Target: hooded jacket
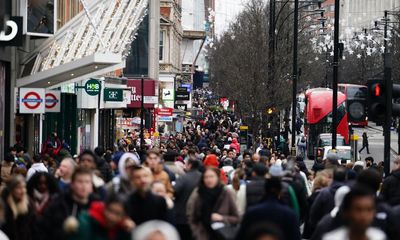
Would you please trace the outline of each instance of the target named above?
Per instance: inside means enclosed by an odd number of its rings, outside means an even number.
[[[136,162],[134,163],[140,165],[140,162],[138,158],[135,154],[130,153],[126,153],[121,156],[119,163],[118,161],[118,167],[119,175],[114,177],[106,186],[107,195],[108,194],[128,194],[134,190],[133,187],[130,182],[125,168],[126,164],[129,159],[132,159]]]
[[[240,144],[238,142],[237,138],[233,138],[232,141],[231,145],[230,143],[230,148],[232,148],[237,152],[235,153],[240,153]]]

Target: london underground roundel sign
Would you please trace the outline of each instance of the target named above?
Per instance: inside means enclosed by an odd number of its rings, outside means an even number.
[[[20,101],[19,102],[20,109],[19,110],[20,113],[27,114],[45,113],[45,89],[35,88],[20,88],[19,97]]]
[[[52,108],[56,106],[58,101],[58,100],[54,94],[50,93],[46,93],[46,108]]]
[[[37,109],[43,101],[43,99],[41,99],[40,95],[36,92],[35,92],[32,91],[25,94],[22,99],[22,103],[24,104],[26,108],[31,109]]]

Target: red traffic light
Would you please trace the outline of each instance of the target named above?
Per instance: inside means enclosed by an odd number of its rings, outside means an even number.
[[[372,90],[373,93],[375,97],[380,97],[382,93],[382,90],[380,84],[374,84]]]

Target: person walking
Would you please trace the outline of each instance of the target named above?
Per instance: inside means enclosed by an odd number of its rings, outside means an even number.
[[[265,201],[262,203],[249,208],[244,216],[238,233],[236,237],[237,240],[246,239],[250,234],[251,229],[257,224],[272,224],[276,230],[283,232],[284,237],[280,239],[290,240],[301,240],[300,227],[298,217],[294,211],[289,207],[281,203],[279,199],[282,191],[282,183],[280,178],[272,177],[266,181],[264,192],[265,190]]]
[[[13,175],[7,183],[5,188],[2,194],[2,199],[5,204],[5,223],[1,225],[1,230],[12,240],[27,240],[36,239],[32,236],[33,230],[32,226],[34,222],[33,210],[29,205],[29,200],[26,189],[26,185],[24,177],[20,175]]]
[[[363,140],[362,144],[362,148],[359,151],[360,154],[366,147],[367,151],[367,154],[370,154],[369,147],[369,143],[368,138],[370,137],[368,137],[366,132],[364,132],[362,136]]]
[[[188,240],[192,239],[192,236],[186,213],[186,205],[188,201],[191,194],[198,184],[201,177],[201,173],[199,169],[201,165],[200,161],[190,159],[187,164],[187,174],[176,180],[176,184],[174,186],[175,201],[175,205],[176,219],[177,229],[182,239],[188,239]]]
[[[194,190],[187,204],[187,213],[189,217],[189,222],[195,239],[202,240],[215,240],[224,239],[213,227],[217,223],[222,223],[232,225],[239,224],[239,215],[233,195],[231,191],[225,188],[221,181],[219,169],[212,167],[207,167],[201,177],[200,183],[198,188]]]
[[[393,163],[393,169],[391,173],[383,182],[380,194],[381,198],[389,204],[389,205],[394,206],[400,205],[400,190],[399,186],[400,182],[400,156],[396,157]]]

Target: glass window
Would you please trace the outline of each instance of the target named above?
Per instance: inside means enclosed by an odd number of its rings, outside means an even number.
[[[165,45],[165,40],[166,32],[164,31],[160,31],[159,44],[159,61],[164,61],[164,57]]]
[[[367,88],[365,87],[348,87],[347,90],[347,98],[350,99],[355,98],[359,98],[366,99],[367,97]]]
[[[137,34],[137,38],[132,42],[131,47],[131,51],[130,55],[126,58],[126,66],[124,70],[124,75],[128,77],[137,77],[143,75],[148,76],[148,68],[149,64],[148,60],[149,56],[149,18],[147,14],[138,28]]]

